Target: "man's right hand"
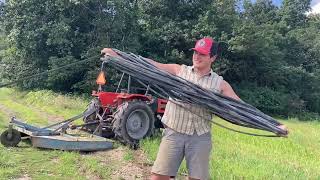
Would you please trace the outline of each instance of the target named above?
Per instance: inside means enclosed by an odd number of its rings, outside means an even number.
[[[114,57],[118,57],[119,55],[114,51],[110,48],[105,48],[101,50],[101,54],[105,56],[104,57],[110,56]]]

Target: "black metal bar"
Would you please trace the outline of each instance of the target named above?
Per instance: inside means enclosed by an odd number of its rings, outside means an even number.
[[[62,124],[64,124],[62,125],[56,129],[54,130],[56,131],[60,129],[61,129],[63,125],[67,124],[71,123],[71,122],[76,120],[84,116],[82,115],[84,114],[81,114],[77,115],[73,117],[63,121],[52,124],[48,126],[42,128],[42,129],[46,129]]]
[[[116,92],[117,94],[120,87],[122,81],[125,74],[126,73],[122,73],[122,75],[117,87]]]
[[[128,80],[128,84],[127,93],[130,93],[131,79],[131,75],[129,75]]]

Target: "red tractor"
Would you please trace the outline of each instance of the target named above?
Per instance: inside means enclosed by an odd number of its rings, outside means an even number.
[[[92,95],[94,98],[84,113],[84,121],[86,125],[84,128],[91,133],[109,138],[115,138],[121,142],[129,145],[134,148],[137,147],[139,140],[149,136],[153,134],[155,129],[163,127],[161,122],[161,118],[163,115],[167,101],[166,99],[157,98],[149,94],[150,89],[149,86],[139,89],[139,93],[131,93],[131,76],[128,76],[127,88],[119,91],[120,86],[125,74],[123,73],[117,88],[116,92],[106,92],[102,91],[102,86],[106,84],[104,73],[105,72],[101,71],[96,81],[99,86],[98,91],[93,91]]]

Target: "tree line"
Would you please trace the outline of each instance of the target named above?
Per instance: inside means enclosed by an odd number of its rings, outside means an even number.
[[[89,93],[95,86],[95,79],[98,73],[100,62],[98,56],[102,47],[112,47],[123,51],[136,53],[156,60],[165,63],[191,64],[192,52],[188,50],[194,46],[196,39],[206,36],[210,36],[226,45],[220,59],[213,64],[213,69],[231,83],[235,90],[243,99],[266,113],[285,116],[301,116],[306,119],[312,119],[319,118],[320,108],[320,16],[313,14],[307,15],[306,12],[310,10],[310,0],[284,0],[280,7],[274,5],[271,0],[258,0],[254,3],[248,0],[96,0],[8,0],[1,4],[0,19],[0,82],[15,81],[24,77],[87,59],[88,61],[68,68],[26,81],[19,82],[18,87],[25,89],[50,89],[60,92],[70,92]],[[110,91],[120,77],[120,73],[108,73],[107,78]]]

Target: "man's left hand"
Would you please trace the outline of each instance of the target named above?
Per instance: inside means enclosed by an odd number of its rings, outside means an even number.
[[[285,131],[285,135],[282,136],[288,137],[286,136],[290,133],[289,132],[288,128],[284,125],[283,124],[278,126],[277,127]]]

